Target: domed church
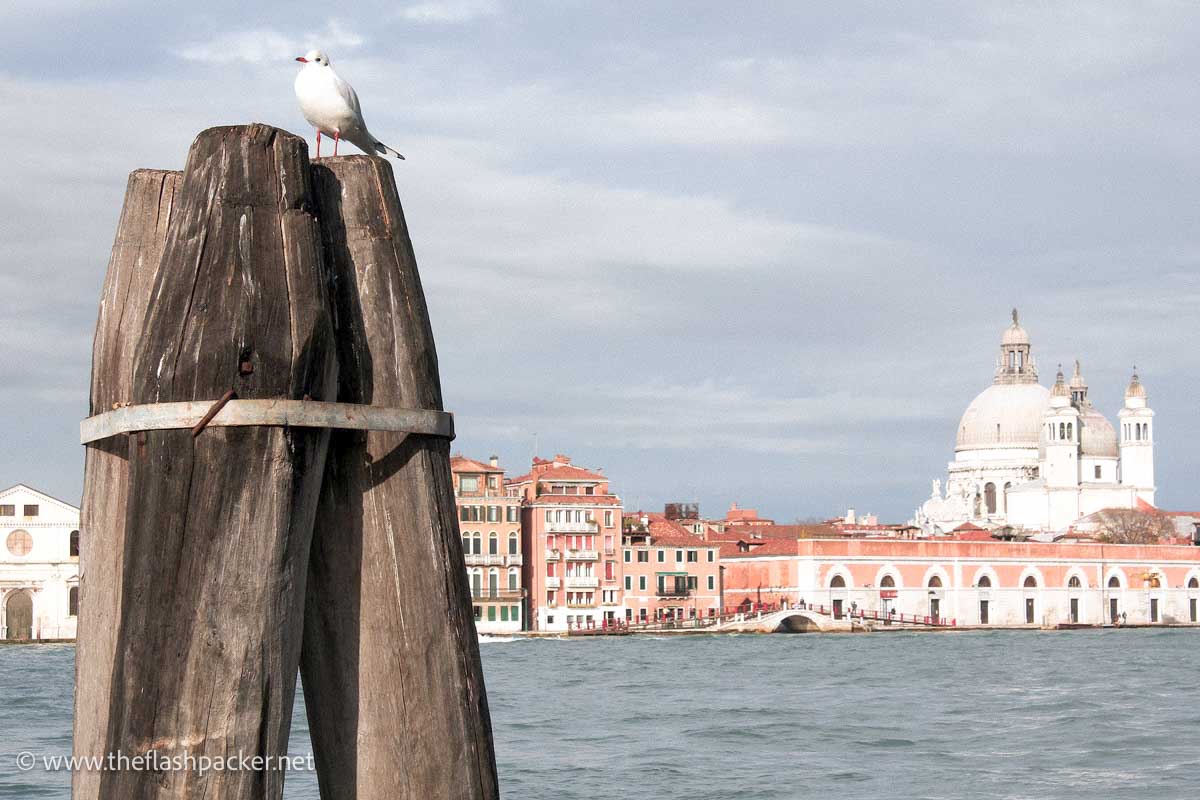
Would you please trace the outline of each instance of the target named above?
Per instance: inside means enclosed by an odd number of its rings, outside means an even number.
[[[1040,385],[1031,342],[1014,309],[1012,325],[1003,332],[993,383],[970,402],[958,427],[954,459],[949,465],[944,493],[940,480],[933,480],[931,495],[917,511],[913,522],[929,534],[948,532],[967,521],[988,529],[1002,526],[1041,531],[1059,531],[1085,515],[1107,508],[1136,508],[1140,500],[1153,506],[1155,490],[1153,468],[1153,412],[1148,406],[1146,392],[1135,371],[1125,393],[1124,406],[1119,413],[1119,432],[1091,402],[1078,361],[1069,383],[1060,369],[1050,390]]]

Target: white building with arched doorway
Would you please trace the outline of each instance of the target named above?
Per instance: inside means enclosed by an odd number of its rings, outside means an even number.
[[[79,508],[19,483],[0,493],[0,640],[14,641],[75,640],[79,603],[79,557],[80,513]]]

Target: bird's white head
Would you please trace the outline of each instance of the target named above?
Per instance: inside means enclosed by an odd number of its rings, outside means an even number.
[[[314,65],[322,67],[326,67],[330,66],[330,62],[328,56],[323,52],[319,50],[310,50],[303,56],[297,57],[295,61],[310,65]]]

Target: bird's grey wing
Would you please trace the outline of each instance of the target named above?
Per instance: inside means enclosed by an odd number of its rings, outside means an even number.
[[[360,104],[358,97],[352,86],[338,76],[335,83],[336,88],[340,96],[347,104],[358,118],[362,121],[362,116]]]

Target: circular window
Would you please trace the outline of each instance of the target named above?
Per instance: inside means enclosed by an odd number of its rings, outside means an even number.
[[[31,552],[33,543],[31,535],[25,530],[18,529],[11,532],[7,538],[6,543],[8,551],[14,556],[21,557],[27,556]]]

